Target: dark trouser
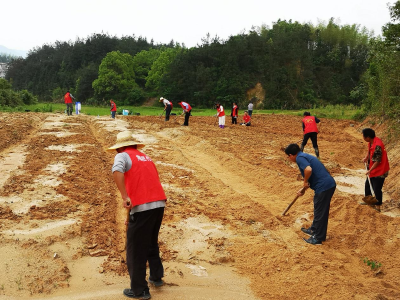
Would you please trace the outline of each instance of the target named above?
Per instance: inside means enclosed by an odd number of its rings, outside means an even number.
[[[252,110],[248,110],[248,114],[251,118],[252,115],[253,110],[252,112]]]
[[[191,111],[187,111],[189,112],[185,112],[185,118],[183,126],[184,124],[184,126],[188,126],[189,120],[190,114],[191,116]]]
[[[67,115],[72,115],[73,107],[73,103],[66,103],[66,107]]]
[[[377,205],[382,205],[382,199],[383,197],[382,188],[384,184],[385,178],[377,177],[373,177],[371,178],[370,178],[373,191],[374,189],[375,196],[378,201],[376,204]],[[369,184],[368,179],[366,179],[365,186],[365,196],[373,195],[372,194]]]
[[[164,269],[159,255],[158,236],[162,221],[164,212],[164,207],[136,213],[131,217],[128,227],[127,236],[127,245],[126,258],[128,270],[131,281],[131,289],[135,294],[139,294],[149,289],[146,279],[146,262],[149,261],[150,275],[151,279],[157,281],[161,279],[164,275]]]
[[[165,121],[169,121],[170,115],[172,109],[171,105],[167,105],[165,117]]]
[[[114,120],[115,119],[116,111],[111,111],[111,116]]]
[[[237,124],[237,117],[233,116],[232,117],[232,124]]]
[[[317,132],[310,132],[304,135],[302,143],[300,149],[301,147],[301,151],[303,151],[305,146],[310,138],[311,138],[312,144],[315,151],[317,157],[319,157],[319,151],[317,141]]]
[[[331,199],[335,191],[336,187],[327,190],[320,193],[314,195],[314,200],[313,198],[314,206],[314,218],[313,222],[310,229],[314,232],[314,236],[317,240],[321,241],[325,241],[326,239],[330,206]]]

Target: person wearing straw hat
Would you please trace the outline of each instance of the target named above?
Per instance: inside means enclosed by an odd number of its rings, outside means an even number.
[[[150,272],[148,281],[156,287],[163,286],[164,269],[159,255],[158,236],[163,217],[166,200],[166,196],[161,184],[157,170],[155,165],[149,156],[139,151],[145,145],[137,142],[134,138],[131,131],[125,131],[118,134],[116,143],[107,149],[107,151],[117,151],[112,169],[113,176],[114,180],[123,200],[123,207],[130,210],[130,215],[127,232],[126,251],[126,261],[130,278],[130,288],[124,289],[123,294],[129,298],[144,299],[150,299],[148,283],[146,280],[146,263],[149,263]]]
[[[169,121],[171,111],[173,107],[172,104],[172,102],[162,97],[161,97],[159,101],[159,102],[163,102],[164,106],[165,116],[165,121]]]

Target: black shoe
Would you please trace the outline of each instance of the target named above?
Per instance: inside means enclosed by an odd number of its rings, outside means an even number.
[[[314,235],[314,232],[310,229],[312,228],[303,228],[302,226],[301,231],[309,235],[310,236]]]
[[[128,297],[130,298],[141,299],[150,299],[151,297],[151,296],[148,290],[145,290],[141,293],[137,295],[135,295],[131,289],[124,289],[123,294]]]
[[[149,277],[148,281],[150,281],[148,282],[156,287],[160,287],[164,285],[164,283],[162,279],[157,280],[153,280]]]
[[[313,236],[312,236],[308,239],[303,238],[304,241],[310,244],[315,245],[322,245],[322,242],[318,240]]]

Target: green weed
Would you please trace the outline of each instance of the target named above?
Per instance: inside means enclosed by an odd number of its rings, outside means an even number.
[[[22,290],[23,289],[21,277],[20,277],[15,280],[15,281],[17,285],[18,289],[18,290]]]
[[[370,266],[371,270],[375,270],[381,267],[382,265],[382,264],[376,261],[371,260],[366,257],[364,258],[362,258],[364,263],[368,266]]]

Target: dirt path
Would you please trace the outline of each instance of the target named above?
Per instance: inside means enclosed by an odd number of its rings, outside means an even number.
[[[362,125],[347,121],[323,120],[323,132],[318,136],[322,161],[335,177],[338,187],[332,202],[327,241],[321,246],[311,246],[302,241],[301,227],[312,222],[312,191],[299,199],[286,216],[280,216],[301,185],[301,181],[296,181],[299,172],[296,166],[288,161],[280,148],[301,138],[300,118],[274,115],[255,117],[254,127],[228,126],[221,131],[211,117],[192,117],[190,127],[182,127],[175,121],[165,122],[157,117],[125,116],[114,120],[81,115],[69,117],[57,114],[33,114],[0,114],[3,124],[0,130],[0,251],[2,259],[0,266],[0,299],[123,299],[122,290],[127,287],[128,277],[124,262],[124,213],[110,173],[114,155],[103,150],[113,143],[118,132],[128,129],[134,130],[136,138],[147,144],[143,151],[155,161],[168,199],[166,212],[160,236],[160,246],[165,268],[165,286],[159,289],[150,288],[153,299],[342,299],[400,299],[400,258],[395,255],[400,245],[398,196],[400,188],[391,175],[385,184],[384,207],[382,214],[357,203],[362,199],[364,180],[363,166],[360,162],[366,147],[359,130]],[[373,270],[363,262],[365,258],[383,264],[379,269]],[[394,144],[389,146],[394,158],[399,152]],[[398,166],[394,164],[390,173],[398,174]],[[310,143],[304,151],[314,154]]]

